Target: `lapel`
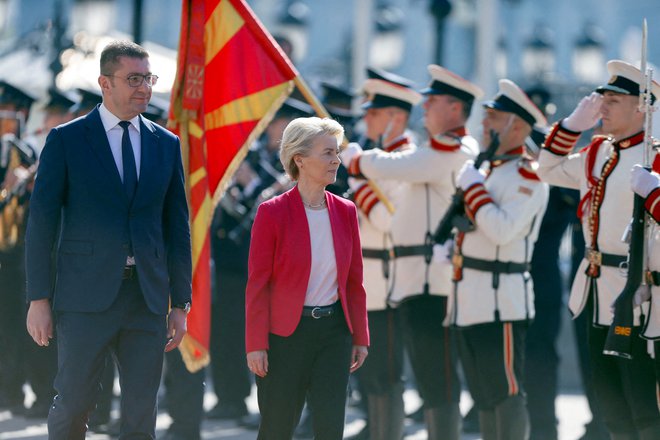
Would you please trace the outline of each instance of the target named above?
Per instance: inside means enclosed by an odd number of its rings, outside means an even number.
[[[347,274],[346,270],[347,266],[346,263],[351,260],[348,251],[351,245],[350,240],[341,240],[342,237],[345,237],[348,227],[343,220],[340,211],[342,208],[337,201],[326,192],[325,196],[327,204],[333,239],[334,250],[335,254],[337,272],[338,284],[340,291],[346,284]]]
[[[125,202],[127,203],[127,197],[109,145],[108,139],[99,114],[99,105],[85,116],[85,134],[86,144],[88,144],[97,157],[108,179],[102,179],[110,184],[113,191],[118,191]]]
[[[147,120],[140,114],[141,161],[139,177],[135,195],[133,199],[133,205],[136,205],[144,197],[150,193],[149,188],[150,183],[153,182],[153,174],[157,171],[154,165],[157,162],[156,157],[159,138],[153,123]]]
[[[301,276],[309,276],[311,269],[311,248],[310,231],[304,206],[297,185],[289,191],[289,211],[291,214],[291,225],[296,225],[293,231],[291,246],[293,251],[290,255],[298,256],[304,267],[300,272]]]

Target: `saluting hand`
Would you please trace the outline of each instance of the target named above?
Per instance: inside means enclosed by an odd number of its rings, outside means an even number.
[[[603,97],[599,92],[592,92],[590,95],[583,98],[571,114],[561,122],[561,125],[568,130],[576,132],[581,132],[589,129],[595,126],[598,121],[601,117],[601,109]]]
[[[49,340],[53,338],[53,323],[51,306],[49,299],[31,300],[28,310],[26,324],[28,332],[37,345],[45,347],[49,345]]]
[[[258,350],[247,353],[247,363],[249,370],[259,377],[265,377],[268,372],[268,356],[266,350]]]
[[[368,354],[368,348],[365,346],[354,345],[352,350],[350,371],[351,373],[355,371],[360,368],[363,364]]]

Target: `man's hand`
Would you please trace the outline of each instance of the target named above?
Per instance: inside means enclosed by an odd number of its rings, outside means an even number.
[[[28,332],[37,345],[45,347],[49,345],[49,340],[53,338],[53,322],[51,306],[49,299],[31,300],[28,310],[26,324]]]
[[[451,259],[453,252],[453,240],[449,239],[442,244],[433,244],[433,254],[432,261],[436,263],[447,264],[451,264]]]
[[[368,354],[368,348],[365,346],[354,345],[352,349],[350,372],[352,373],[358,369],[362,366]]]
[[[247,363],[249,370],[259,377],[265,377],[268,372],[268,356],[266,350],[258,350],[247,353]]]
[[[362,153],[362,149],[360,145],[354,142],[348,144],[346,148],[342,151],[341,151],[339,155],[342,163],[344,167],[348,168],[352,160],[358,155]]]
[[[180,308],[172,308],[168,316],[167,343],[165,347],[165,352],[169,352],[178,347],[187,331],[187,315],[186,311]]]
[[[592,92],[590,95],[583,98],[571,114],[561,122],[561,125],[568,130],[575,132],[582,132],[595,126],[598,121],[601,117],[601,109],[603,97],[600,93]]]
[[[485,177],[483,173],[479,170],[474,167],[474,161],[470,160],[467,160],[459,171],[456,180],[457,186],[464,190],[466,190],[476,183],[482,183],[485,181]]]
[[[650,172],[640,165],[636,163],[631,170],[630,181],[631,189],[636,193],[645,199],[656,187],[660,186],[660,175]]]

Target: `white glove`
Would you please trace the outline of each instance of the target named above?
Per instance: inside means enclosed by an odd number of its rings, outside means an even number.
[[[644,302],[650,301],[651,297],[651,287],[647,285],[643,285],[638,288],[633,298],[633,307],[637,307],[641,306]]]
[[[352,142],[348,144],[346,148],[341,151],[339,155],[342,163],[344,167],[348,168],[352,160],[358,155],[363,152],[361,146],[357,143]]]
[[[433,245],[433,256],[432,260],[436,263],[446,264],[450,264],[453,251],[453,241],[451,239],[442,244],[437,244]]]
[[[349,187],[352,191],[354,193],[366,183],[366,180],[352,177],[349,177],[347,180]]]
[[[660,186],[660,177],[658,174],[650,172],[640,165],[636,163],[631,170],[630,181],[631,189],[636,193],[645,199],[656,187]]]
[[[467,160],[462,167],[459,172],[456,179],[457,186],[462,189],[466,190],[473,185],[477,183],[483,183],[485,180],[485,176],[482,171],[478,170],[474,167],[474,160]]]
[[[561,125],[568,130],[576,132],[582,132],[591,128],[594,127],[601,117],[601,108],[603,97],[600,93],[592,92],[591,95],[584,97],[570,115],[561,122]]]

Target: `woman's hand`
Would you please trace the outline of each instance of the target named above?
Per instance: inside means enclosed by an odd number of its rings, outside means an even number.
[[[368,350],[366,346],[354,345],[352,350],[350,371],[351,373],[355,371],[362,366],[368,354]]]
[[[247,353],[247,364],[249,369],[255,374],[260,377],[265,377],[268,372],[268,358],[266,350],[258,350]]]

